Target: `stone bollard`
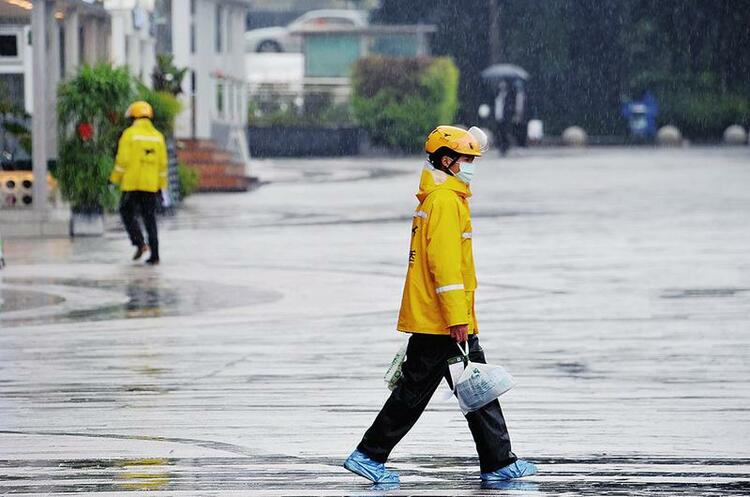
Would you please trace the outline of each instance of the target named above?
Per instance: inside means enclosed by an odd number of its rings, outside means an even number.
[[[567,128],[563,131],[562,138],[563,143],[568,146],[579,147],[584,147],[587,142],[587,135],[585,131],[580,127],[576,126],[572,126]]]
[[[656,140],[659,145],[666,146],[678,146],[682,145],[682,136],[680,131],[677,127],[670,125],[666,125],[659,129],[656,136]]]
[[[742,126],[738,125],[730,125],[725,131],[723,135],[723,139],[725,144],[734,146],[739,145],[746,145],[748,138],[748,134]]]

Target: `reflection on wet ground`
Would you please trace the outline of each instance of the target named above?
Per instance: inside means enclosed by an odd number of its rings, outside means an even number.
[[[515,481],[482,483],[474,472],[476,461],[459,458],[442,457],[395,460],[390,464],[401,476],[401,485],[371,485],[344,470],[340,461],[328,458],[311,460],[299,457],[266,456],[258,457],[167,458],[95,460],[0,460],[0,491],[16,494],[41,494],[134,491],[192,492],[241,491],[245,494],[267,493],[277,495],[499,495],[558,495],[581,496],[614,495],[657,495],[712,496],[745,495],[750,483],[750,460],[673,459],[661,458],[537,459],[541,474]],[[28,473],[28,468],[33,468],[33,476]]]
[[[279,292],[201,281],[166,279],[154,273],[134,273],[122,278],[93,280],[61,278],[7,278],[0,282],[2,301],[0,308],[0,322],[5,326],[78,321],[86,321],[190,315],[201,312],[273,302],[282,297]],[[98,290],[122,296],[116,304],[105,299],[98,303],[94,300],[77,304],[66,297],[67,290],[76,291],[82,289]],[[49,288],[49,292],[27,290],[26,287]],[[34,310],[47,312],[28,312]]]
[[[4,288],[0,285],[0,314],[4,314],[12,311],[23,310],[54,305],[58,304],[65,301],[63,297],[36,291],[23,290]]]

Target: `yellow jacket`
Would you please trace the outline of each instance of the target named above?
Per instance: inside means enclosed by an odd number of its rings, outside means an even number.
[[[420,202],[414,215],[409,257],[409,263],[397,327],[399,331],[414,333],[439,334],[450,334],[449,326],[469,324],[469,334],[478,332],[474,310],[474,292],[477,286],[472,248],[472,231],[468,199],[471,195],[469,187],[454,177],[435,169],[427,162],[421,176],[420,187],[417,197]]]
[[[131,126],[124,131],[119,141],[115,165],[110,177],[111,183],[120,184],[121,191],[138,191],[155,192],[161,189],[166,191],[167,183],[167,149],[163,135],[155,128],[149,118],[136,119]]]

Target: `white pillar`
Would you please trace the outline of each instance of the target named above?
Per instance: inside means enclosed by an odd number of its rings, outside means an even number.
[[[66,12],[65,19],[65,63],[66,77],[70,77],[76,74],[80,63],[80,45],[79,41],[80,29],[80,16],[77,9],[73,8]]]
[[[100,18],[98,21],[98,27],[97,31],[98,37],[98,53],[97,62],[110,60],[111,54],[111,25],[108,18]]]
[[[57,87],[61,78],[61,65],[60,26],[54,15],[55,6],[54,2],[49,2],[46,14],[47,42],[47,71],[46,78],[47,84],[46,93],[47,113],[46,118],[47,138],[47,147],[46,152],[48,157],[57,157],[57,151],[56,103]]]
[[[34,89],[33,85],[34,79],[32,76],[34,68],[33,65],[33,52],[34,48],[31,33],[31,26],[26,26],[23,30],[23,45],[22,43],[23,57],[24,89],[24,109],[29,115],[33,115],[34,111]]]
[[[117,10],[111,12],[111,60],[114,66],[121,66],[126,64],[128,60],[126,37],[126,17],[128,11]]]
[[[171,5],[171,30],[173,61],[176,67],[192,67],[191,62],[190,39],[190,28],[191,22],[190,1],[186,0],[178,1],[172,0]],[[188,138],[193,136],[192,123],[193,109],[191,103],[191,75],[189,70],[182,81],[182,90],[181,99],[184,111],[179,114],[176,120],[175,135],[179,138]]]
[[[196,89],[194,114],[196,138],[207,139],[211,138],[211,125],[212,117],[215,113],[216,89],[211,79],[211,73],[215,66],[215,27],[216,5],[212,2],[205,0],[196,0],[195,22],[196,52],[193,58],[193,68],[196,74]]]
[[[245,65],[244,37],[247,12],[245,7],[238,6],[235,13],[232,17],[236,24],[233,31],[234,40],[232,46],[232,51],[233,65],[235,72],[234,76],[238,81],[237,87],[239,106],[237,118],[237,123],[243,126],[247,123],[247,107],[245,99],[247,91],[247,75]]]
[[[46,53],[47,35],[46,37],[47,13],[51,6],[47,0],[36,1],[32,12],[33,54],[33,73],[34,109],[32,120],[32,164],[34,180],[33,187],[33,201],[34,209],[39,212],[45,212],[47,208],[47,125],[46,72],[47,68]]]
[[[147,87],[152,88],[152,75],[156,66],[155,41],[152,37],[141,41],[141,55],[142,53],[141,65],[143,76],[143,82]]]
[[[83,25],[83,55],[84,63],[91,65],[95,64],[98,58],[98,53],[99,49],[97,46],[99,42],[98,29],[98,23],[96,19],[90,17],[84,18]]]
[[[141,48],[139,36],[136,32],[127,36],[128,41],[127,46],[128,44],[127,65],[129,66],[131,73],[140,79],[142,77],[141,64],[141,55],[140,50]]]

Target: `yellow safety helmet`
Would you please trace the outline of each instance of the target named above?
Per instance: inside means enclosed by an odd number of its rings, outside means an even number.
[[[468,131],[458,127],[453,126],[441,125],[436,128],[429,134],[425,143],[425,153],[432,154],[441,148],[445,147],[461,155],[465,155],[479,157],[482,155],[482,147],[476,137]]]
[[[140,118],[146,118],[153,119],[153,108],[148,102],[144,101],[136,101],[131,104],[128,108],[126,112],[126,117],[130,117],[135,119]]]

